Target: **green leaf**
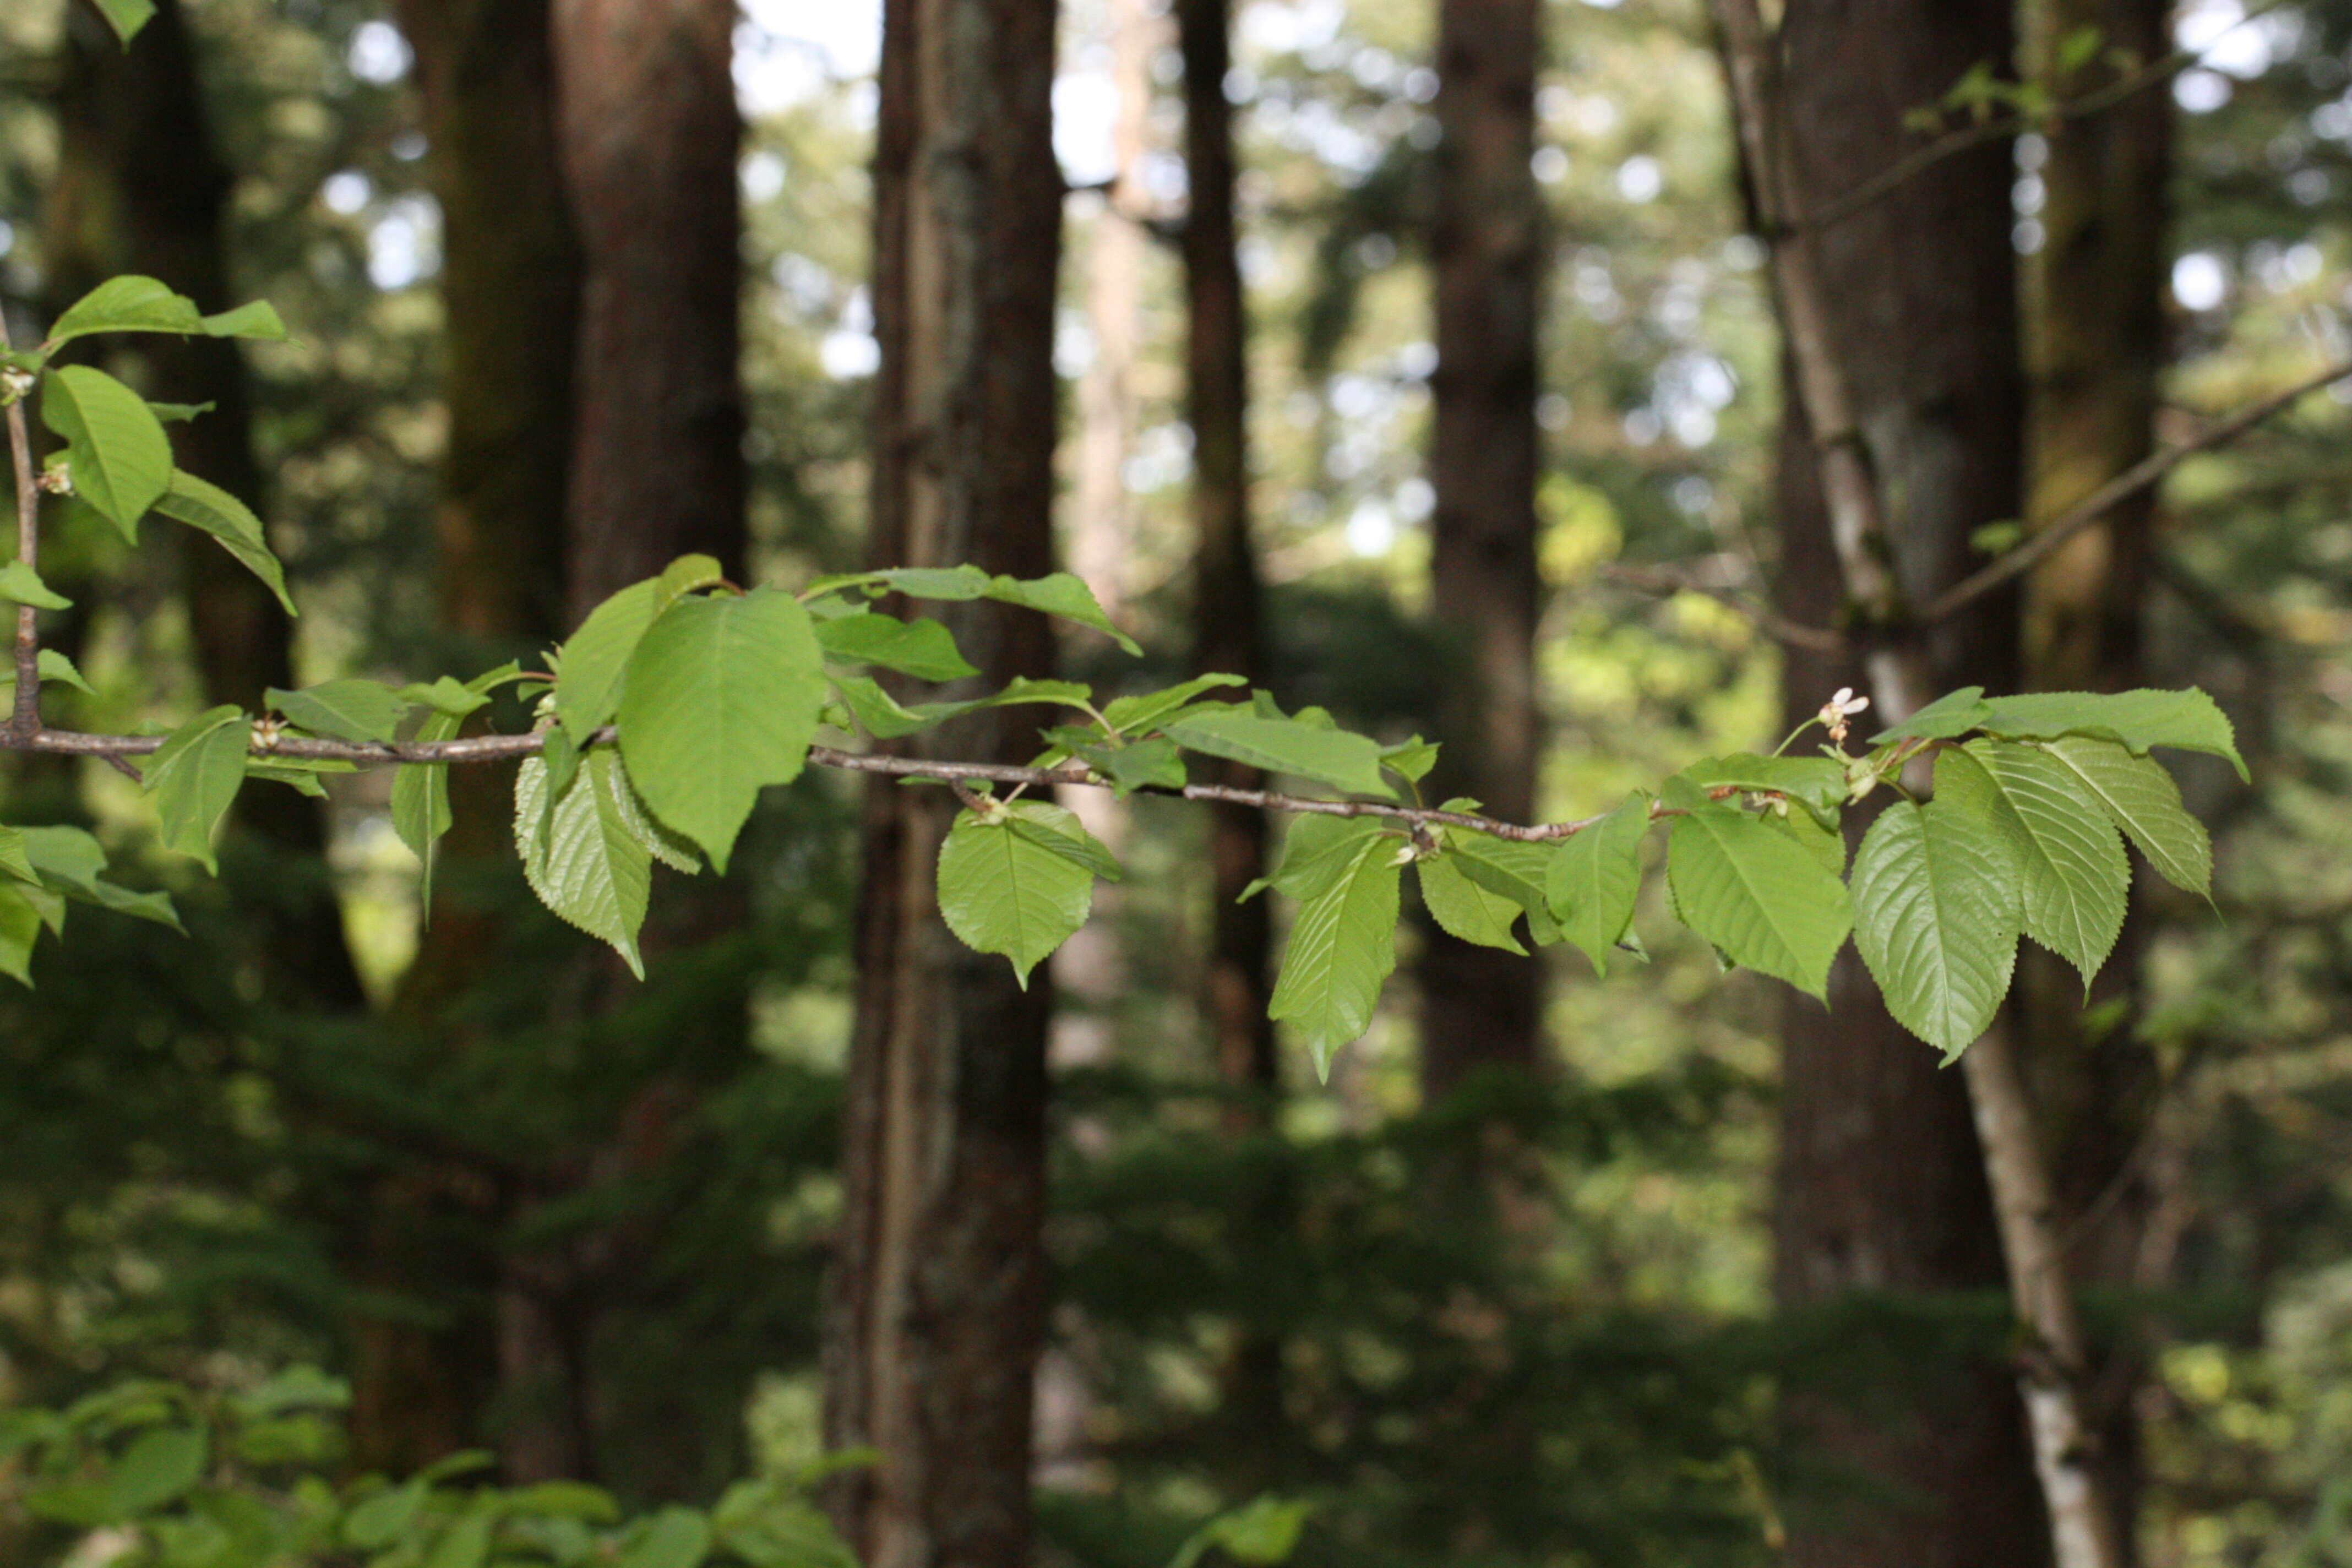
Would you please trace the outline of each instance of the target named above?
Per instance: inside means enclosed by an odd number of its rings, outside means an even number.
[[[1245,706],[1202,709],[1164,727],[1167,736],[1189,750],[1315,781],[1342,790],[1391,799],[1395,794],[1381,775],[1380,744],[1368,737],[1287,719],[1263,718]]]
[[[484,677],[472,683],[462,683],[445,674],[431,683],[411,683],[397,689],[396,695],[410,704],[430,708],[436,715],[461,720],[489,705],[490,677]],[[506,675],[517,668],[510,664],[499,674]]]
[[[619,1568],[698,1568],[709,1552],[713,1536],[707,1518],[697,1510],[675,1506],[664,1509],[641,1524],[634,1539],[620,1557]]]
[[[1957,737],[1981,727],[1993,710],[1984,700],[1984,689],[1979,685],[1958,689],[1916,710],[1909,719],[1870,738],[1873,746],[1886,745],[1904,739],[1935,740]]]
[[[244,782],[251,724],[241,710],[226,704],[198,716],[174,732],[147,762],[142,772],[145,788],[155,796],[165,847],[194,858],[216,873],[217,866],[210,843],[213,833],[232,805]]]
[[[1114,730],[1124,735],[1148,733],[1158,722],[1185,707],[1206,690],[1244,686],[1248,683],[1243,676],[1228,674],[1208,674],[1160,690],[1115,699],[1103,709],[1103,715]]]
[[[1443,930],[1462,941],[1524,955],[1526,952],[1512,933],[1512,927],[1521,911],[1518,904],[1471,880],[1450,855],[1442,854],[1419,858],[1415,863],[1421,892],[1433,918]]]
[[[1707,758],[1681,771],[1682,776],[1703,787],[1736,785],[1747,792],[1780,795],[1801,805],[1825,825],[1835,822],[1848,789],[1843,764],[1828,757],[1762,756],[1742,752],[1720,758]]]
[[[28,987],[32,984],[29,965],[44,921],[42,911],[21,886],[14,883],[0,883],[0,973]]]
[[[407,1533],[427,1499],[427,1487],[421,1477],[404,1485],[375,1493],[352,1507],[342,1521],[342,1536],[348,1544],[363,1551],[379,1551],[391,1546]]]
[[[1742,811],[1709,806],[1676,818],[1669,837],[1668,874],[1676,910],[1683,921],[1741,966],[1778,977],[1811,994],[1824,997],[1829,966],[1850,930],[1851,915],[1845,887],[1792,839]]]
[[[57,649],[45,647],[38,650],[37,658],[37,671],[41,681],[67,684],[89,695],[97,696],[96,691],[68,656]],[[5,684],[13,687],[13,676]]]
[[[1116,795],[1122,799],[1138,788],[1181,789],[1187,782],[1187,773],[1174,742],[1161,736],[1113,746],[1103,742],[1099,731],[1078,726],[1060,726],[1045,731],[1045,738],[1061,753],[1075,757],[1111,784]]]
[[[448,804],[446,763],[404,763],[395,769],[391,795],[391,814],[396,835],[419,860],[419,900],[429,924],[438,842],[454,822]],[[420,725],[414,739],[428,743],[454,740],[463,721],[460,716],[435,711]]]
[[[439,1536],[423,1560],[423,1568],[482,1568],[488,1556],[492,1521],[490,1515],[477,1510],[459,1516]]]
[[[834,672],[829,675],[833,687],[849,709],[856,722],[877,739],[889,740],[918,732],[971,710],[969,704],[959,702],[919,704],[911,709],[900,703],[871,678]]]
[[[950,568],[902,568],[821,578],[806,590],[812,595],[859,586],[898,592],[913,598],[961,603],[985,598],[1027,607],[1084,625],[1106,634],[1131,656],[1140,656],[1140,648],[1110,622],[1081,579],[1065,572],[1025,582],[1007,575],[992,576],[976,566],[967,564]]]
[[[1585,952],[1600,974],[1606,975],[1608,953],[1622,940],[1632,921],[1641,881],[1640,845],[1649,825],[1650,802],[1637,791],[1601,821],[1566,838],[1552,856],[1546,886],[1549,906],[1567,938]]]
[[[72,602],[50,590],[35,570],[20,560],[8,562],[0,571],[0,598],[40,609],[61,610],[70,607]]]
[[[13,877],[22,882],[38,885],[41,876],[29,858],[22,830],[0,824],[0,874]]]
[[[1090,910],[1094,871],[1048,841],[1050,833],[1019,831],[1023,819],[1001,811],[986,815],[961,812],[941,847],[938,864],[938,896],[942,915],[953,934],[976,952],[1006,955],[1024,990],[1031,971],[1085,923]]]
[[[94,0],[98,9],[116,33],[121,42],[127,47],[131,40],[155,14],[153,0]]]
[[[166,491],[155,503],[156,510],[211,536],[269,588],[290,617],[299,613],[287,588],[283,567],[268,546],[262,522],[241,500],[222,489],[184,471],[173,470]]]
[[[127,275],[106,279],[63,312],[53,324],[45,346],[52,349],[76,338],[99,332],[138,331],[191,335],[205,331],[203,319],[194,302],[152,277]]]
[[[598,747],[583,759],[574,785],[551,803],[547,763],[540,757],[526,758],[518,771],[515,793],[515,837],[529,885],[551,911],[587,933],[614,946],[640,980],[645,974],[637,940],[649,902],[652,853],[623,802],[628,786],[618,758],[610,747]]]
[[[2072,788],[2096,802],[2112,822],[2127,835],[2158,873],[2181,889],[2210,897],[2211,850],[2206,830],[2183,806],[2177,784],[2158,762],[2133,754],[2120,742],[2076,736],[2042,742],[2041,748],[2059,763]]]
[[[1538,946],[1551,946],[1565,937],[1550,910],[1547,892],[1551,863],[1557,850],[1556,844],[1521,842],[1498,838],[1475,830],[1449,827],[1439,831],[1448,858],[1471,883],[1516,905],[1527,916],[1529,933]]]
[[[992,579],[987,596],[1007,603],[1022,605],[1089,627],[1104,634],[1131,657],[1140,657],[1141,650],[1135,641],[1113,625],[1084,582],[1069,573],[1055,573],[1039,580],[1021,581],[1001,575]]]
[[[271,689],[265,694],[268,704],[295,726],[316,734],[355,742],[391,742],[413,704],[394,689],[382,683],[358,679],[337,679],[294,691]]]
[[[185,423],[215,411],[216,405],[209,401],[198,404],[189,404],[161,402],[150,399],[147,405],[159,420],[165,423]]]
[[[282,321],[273,306],[266,300],[255,300],[224,312],[205,316],[202,321],[203,330],[211,337],[283,342],[288,335]]]
[[[2227,717],[2203,690],[2193,688],[2181,690],[2137,689],[2111,694],[2073,692],[2036,693],[1996,699],[1981,727],[1993,733],[2014,739],[2053,739],[2071,733],[2115,740],[2139,756],[2158,746],[2212,754],[2229,761],[2244,781],[2251,775],[2234,743],[2234,731]]]
[[[2104,808],[2053,755],[2032,745],[1979,739],[1958,753],[1948,752],[1937,762],[1937,800],[1987,820],[2011,841],[2021,868],[2023,933],[2075,965],[2087,987],[2112,952],[2126,918],[2131,870],[2121,838]]]
[[[576,744],[583,744],[617,711],[628,661],[656,612],[658,581],[650,579],[626,586],[597,605],[560,650],[554,690],[558,716]]]
[[[1278,860],[1269,875],[1252,883],[1236,901],[1244,901],[1265,889],[1272,887],[1302,902],[1325,889],[1353,857],[1363,838],[1373,836],[1389,837],[1393,847],[1402,840],[1375,819],[1314,814],[1297,816],[1287,826]]]
[[[207,1460],[207,1443],[203,1430],[190,1427],[163,1427],[142,1433],[131,1446],[109,1476],[107,1502],[110,1514],[116,1519],[131,1519],[175,1498],[202,1478]]]
[[[1423,780],[1435,764],[1441,749],[1437,743],[1426,742],[1416,734],[1407,742],[1383,749],[1381,761],[1384,767],[1416,784]]]
[[[641,797],[660,821],[698,843],[722,873],[736,837],[763,786],[791,783],[802,771],[826,692],[821,654],[807,610],[788,594],[761,588],[740,597],[682,598],[665,610],[642,637],[627,666],[617,717],[621,749]]]
[[[44,423],[66,441],[66,461],[76,495],[117,526],[128,541],[136,543],[138,521],[163,497],[173,474],[172,449],[163,426],[138,395],[114,378],[88,366],[71,365],[51,369],[42,405]]]
[[[1759,818],[1769,826],[1787,835],[1832,875],[1843,879],[1846,868],[1845,843],[1843,832],[1835,827],[1826,827],[1807,811],[1768,812]]]
[[[2012,842],[1985,816],[1940,796],[1924,808],[1904,800],[1889,804],[1864,837],[1856,855],[1852,879],[1856,944],[1895,1020],[1943,1052],[1948,1061],[1956,1058],[1990,1026],[2009,989],[2022,918],[2019,866]],[[1948,776],[1939,759],[1938,779]]]
[[[1396,855],[1403,842],[1395,836],[1349,823],[1357,831],[1342,839],[1336,835],[1331,851],[1312,859],[1314,892],[1302,894],[1268,1013],[1276,1021],[1289,1021],[1299,1030],[1325,1079],[1335,1052],[1369,1030],[1384,981],[1393,970],[1401,868]],[[1293,839],[1307,823],[1294,826]]]
[[[1218,1549],[1236,1562],[1255,1568],[1268,1568],[1287,1561],[1295,1551],[1304,1526],[1316,1506],[1309,1502],[1288,1501],[1268,1495],[1213,1520],[1183,1544],[1169,1568],[1192,1568],[1211,1548]]]
[[[168,896],[160,892],[138,893],[99,879],[98,873],[105,868],[105,853],[96,839],[84,830],[64,826],[45,826],[21,829],[26,855],[47,883],[82,901],[162,924],[178,931],[183,929]]]
[[[878,613],[860,612],[818,623],[815,629],[819,644],[830,657],[881,667],[924,680],[950,681],[981,673],[960,655],[949,628],[936,620],[922,618],[908,622]]]
[[[535,829],[538,843],[544,846],[557,805],[567,797],[578,777],[583,752],[572,741],[568,732],[559,723],[544,731],[540,757],[544,772],[541,816]]]

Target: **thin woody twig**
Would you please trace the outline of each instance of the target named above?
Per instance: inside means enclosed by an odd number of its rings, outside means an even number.
[[[1415,826],[1454,826],[1516,842],[1544,842],[1569,838],[1604,817],[1528,826],[1467,813],[1363,801],[1330,800],[1208,784],[1191,784],[1179,788],[1144,786],[1141,792],[1202,801],[1217,801],[1293,814],[1378,818]],[[478,736],[443,742],[356,742],[287,736],[253,745],[250,754],[260,759],[349,763],[361,766],[488,763],[537,755],[544,746],[544,732]],[[950,762],[815,746],[807,754],[812,765],[852,772],[938,782],[955,786],[981,781],[1045,788],[1063,784],[1110,788],[1109,782],[1081,767],[1044,768],[1010,764]],[[110,735],[42,729],[26,735],[0,730],[0,751],[90,757],[114,763],[153,753],[163,744],[163,737]],[[615,733],[609,726],[592,736],[590,744],[612,744]],[[1654,817],[1677,815],[1670,809],[1656,809]]]
[[[1790,619],[1733,589],[1702,583],[1671,567],[1611,563],[1601,567],[1599,574],[1604,580],[1648,593],[1663,595],[1688,592],[1706,596],[1732,609],[1774,642],[1818,653],[1835,654],[1846,649],[1847,638],[1834,630],[1807,626]]]
[[[20,383],[7,398],[6,417],[13,464],[17,513],[16,557],[28,570],[37,568],[38,542],[37,521],[39,494],[33,470],[30,440],[25,415],[25,389]],[[40,730],[37,612],[31,605],[19,605],[16,611],[14,648],[15,692],[8,729],[22,736]],[[0,310],[0,354],[11,349],[4,310]]]
[[[2263,398],[2218,424],[2196,438],[2163,448],[2110,480],[2000,557],[1942,594],[1921,611],[1923,620],[1933,621],[1948,616],[2039,563],[2074,536],[2098,521],[2108,510],[2160,481],[2186,458],[2225,446],[2308,394],[2352,375],[2352,360],[2345,360]]]

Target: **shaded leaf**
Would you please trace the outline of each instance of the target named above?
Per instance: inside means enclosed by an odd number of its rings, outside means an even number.
[[[1381,775],[1380,745],[1369,737],[1316,726],[1298,720],[1263,718],[1248,708],[1237,706],[1204,708],[1165,726],[1165,734],[1186,749],[1320,783],[1343,790],[1388,799],[1395,795]]]
[[[1937,740],[1953,738],[1981,727],[1992,710],[1980,686],[1962,687],[1917,710],[1910,718],[1871,737],[1872,746],[1884,746],[1904,739]]]
[[[397,690],[383,683],[359,679],[339,679],[292,691],[271,689],[265,694],[268,705],[294,725],[316,734],[355,742],[393,741],[413,704]]]
[[[2121,838],[2104,808],[2054,757],[2035,746],[1980,739],[1937,760],[1937,800],[1981,816],[2010,838],[2021,876],[2022,932],[2076,966],[2087,987],[2113,950],[2125,921],[2131,872]]]
[[[210,870],[218,870],[211,844],[212,835],[234,802],[243,784],[250,738],[250,723],[244,712],[232,705],[215,708],[183,725],[149,758],[142,771],[145,788],[155,796],[164,847],[196,858]]]
[[[1244,677],[1229,674],[1208,674],[1158,691],[1118,698],[1106,705],[1102,713],[1112,728],[1124,735],[1146,733],[1162,720],[1177,712],[1207,690],[1247,685]]]
[[[528,883],[547,908],[558,917],[614,947],[640,980],[645,973],[637,939],[647,911],[651,875],[651,850],[631,829],[615,793],[620,761],[609,746],[588,752],[572,788],[551,802],[548,766],[541,757],[526,758],[516,773],[514,832]]]
[[[2206,829],[2183,806],[2178,786],[2162,765],[2150,758],[2134,755],[2121,742],[2075,736],[2042,742],[2042,748],[2059,763],[2074,787],[2094,800],[2131,839],[2156,869],[2177,887],[2210,897],[2211,850]]]
[[[299,613],[288,590],[281,563],[268,547],[262,521],[239,500],[218,487],[184,471],[172,471],[166,491],[154,504],[158,511],[210,535],[247,569],[269,587],[289,616]]]
[[[2208,753],[2229,760],[2243,781],[2251,776],[2236,747],[2232,724],[2206,692],[2193,688],[2180,690],[2138,689],[2109,694],[2074,692],[2035,693],[1996,699],[1982,727],[1990,732],[2016,739],[2053,739],[2071,733],[2115,740],[2138,756],[2158,746]]]
[[[950,681],[981,673],[960,655],[949,628],[936,620],[920,618],[908,622],[878,613],[860,612],[818,623],[816,637],[828,656],[877,666],[928,681]]]
[[[1519,904],[1473,881],[1451,855],[1440,854],[1417,859],[1415,867],[1423,900],[1440,928],[1465,942],[1525,955],[1526,951],[1512,933],[1512,927],[1521,911]]]
[[[1636,791],[1600,822],[1565,839],[1552,855],[1545,889],[1549,904],[1565,936],[1585,952],[1598,973],[1606,975],[1609,951],[1622,942],[1632,921],[1641,880],[1640,845],[1649,825],[1650,802]]]
[[[72,602],[50,590],[34,569],[19,559],[0,566],[0,599],[41,609],[60,610],[70,607]]]
[[[50,370],[42,405],[44,423],[66,442],[66,462],[76,495],[111,522],[134,544],[139,520],[163,497],[173,475],[172,449],[162,425],[138,395],[110,375],[88,366],[71,365]]]
[[[108,1513],[117,1519],[133,1518],[179,1496],[202,1477],[207,1460],[208,1447],[204,1431],[191,1427],[163,1427],[145,1432],[134,1440],[108,1478]]]

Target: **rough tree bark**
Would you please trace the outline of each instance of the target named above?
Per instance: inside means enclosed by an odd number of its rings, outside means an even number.
[[[413,47],[431,181],[443,215],[444,389],[449,424],[435,521],[444,626],[487,659],[536,652],[562,631],[564,525],[580,267],[557,163],[548,0],[401,0],[398,17]],[[418,1160],[385,1174],[369,1199],[352,1264],[361,1283],[427,1300],[434,1321],[381,1316],[359,1324],[354,1384],[353,1463],[399,1472],[484,1440],[484,1414],[497,1384],[496,1260],[481,1244],[506,1197],[495,1175],[453,1163]],[[445,1007],[497,952],[497,917],[461,896],[464,865],[510,864],[506,825],[509,769],[452,769],[453,828],[430,921],[396,1007],[415,1026],[439,1031]]]
[[[827,1440],[834,1447],[874,1447],[879,1463],[841,1479],[830,1499],[845,1536],[870,1568],[1018,1568],[1029,1559],[1033,1382],[1043,1338],[1046,986],[1020,991],[1003,961],[967,952],[938,918],[932,883],[937,850],[956,805],[943,792],[880,783],[867,794],[866,900],[858,933],[859,990],[847,1088],[844,1215],[827,1325]],[[1062,186],[1050,140],[1055,11],[1051,0],[887,0],[877,130],[874,290],[881,363],[875,390],[870,554],[878,564],[978,565],[1028,577],[1050,569],[1055,391],[1051,354]],[[1054,636],[1043,618],[981,604],[944,607],[966,655],[992,681],[1051,671]],[[945,730],[930,743],[956,756],[1024,758],[1034,751],[1034,719],[1003,710]]]
[[[234,304],[225,225],[233,179],[217,154],[205,105],[194,42],[177,0],[163,0],[135,47],[126,50],[88,0],[68,9],[62,79],[58,87],[59,167],[48,202],[51,285],[64,303],[110,274],[128,272],[156,277],[210,312]],[[324,865],[324,821],[318,807],[289,790],[251,791],[238,803],[238,822],[273,852],[260,944],[277,994],[331,1007],[354,1007],[363,999]],[[182,549],[184,604],[205,700],[258,710],[267,688],[292,686],[291,624],[270,592],[211,541],[188,531],[174,531]],[[266,518],[267,489],[254,445],[252,390],[241,346],[231,341],[160,336],[137,340],[149,395],[164,401],[214,405],[209,415],[171,426],[176,465],[243,498]]]
[[[1540,7],[1531,0],[1441,0],[1435,112],[1440,125],[1432,240],[1436,277],[1433,483],[1436,493],[1432,574],[1433,622],[1452,651],[1441,763],[1432,781],[1438,796],[1474,795],[1492,813],[1514,820],[1533,820],[1538,723],[1534,679],[1534,643],[1539,610],[1535,495],[1540,454],[1535,416],[1543,228],[1541,202],[1532,173],[1535,77],[1540,54]],[[1433,1099],[1481,1066],[1535,1068],[1541,1041],[1541,968],[1497,951],[1463,942],[1430,927],[1422,963],[1423,1088]]]
[[[2025,516],[2032,526],[2052,519],[2149,454],[2168,336],[2163,309],[2172,117],[2168,94],[2143,90],[2095,115],[2055,123],[2042,166],[2042,247],[2025,262],[2028,359],[2032,378]],[[2159,1082],[2156,1060],[2128,1022],[2088,1035],[2079,977],[2059,959],[2030,945],[2021,954],[2016,1015],[2021,1064],[2044,1146],[2053,1151],[2056,1211],[2087,1226],[2070,1253],[2080,1276],[2123,1286],[2161,1287],[2169,1265],[2145,1226],[2158,1195],[2132,1159],[2147,1132]],[[2143,491],[2056,552],[2024,581],[2023,679],[2031,689],[2120,690],[2145,684],[2141,620],[2156,502],[2153,489]],[[2157,59],[2169,45],[2166,0],[2039,0],[2026,7],[2026,68],[2064,100],[2100,89],[2117,75],[2109,49]],[[2096,1385],[2116,1394],[2088,1413],[2103,1437],[2099,1458],[2119,1542],[2128,1544],[2137,1492],[2137,1425],[2129,1395],[2138,1378],[2119,1366],[2102,1371]],[[2092,1005],[2131,997],[2147,924],[2132,919],[2094,993]],[[2062,74],[2059,47],[2084,28],[2096,28],[2105,45],[2098,58]]]
[[[1781,238],[1780,295],[1792,360],[1780,475],[1782,609],[1808,625],[1832,625],[1851,609],[1866,625],[1966,574],[1971,530],[2020,510],[2021,397],[2010,230],[2007,146],[1943,163],[1831,232]],[[1785,1015],[1782,1145],[1777,1179],[1775,1291],[1785,1308],[1821,1307],[1857,1292],[1927,1296],[2000,1286],[2004,1263],[1966,1082],[1891,1020],[1850,950],[1832,969],[1830,1008],[1793,1000]],[[1958,1382],[1888,1410],[1853,1411],[1809,1395],[1790,1399],[1790,1417],[1829,1458],[1909,1495],[1905,1504],[1864,1515],[1851,1508],[1792,1521],[1791,1561],[1824,1568],[2036,1563],[2050,1551],[2019,1402],[2004,1369],[1989,1361],[1955,1371]],[[1783,33],[1787,150],[1748,142],[1749,170],[1789,157],[1799,191],[1839,191],[1884,168],[1908,149],[1903,118],[1979,60],[2009,58],[2008,6],[1992,0],[1814,0],[1790,7]],[[2015,685],[2015,599],[1993,597],[1872,668],[1791,653],[1785,698],[1791,722],[1812,712],[1840,684],[1874,688],[1883,707],[1916,706],[1923,685]],[[1754,8],[1720,5],[1736,73],[1746,68],[1738,28]],[[1768,223],[1797,207],[1768,167],[1762,181]],[[1872,561],[1872,531],[1886,541],[1892,560]],[[1815,428],[1823,407],[1850,426]]]

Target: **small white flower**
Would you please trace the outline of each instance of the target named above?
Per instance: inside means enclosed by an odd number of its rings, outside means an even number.
[[[0,404],[13,403],[29,395],[36,383],[35,374],[20,367],[12,365],[0,370]]]
[[[1827,729],[1832,742],[1841,743],[1848,737],[1850,718],[1869,709],[1872,700],[1866,696],[1856,696],[1852,688],[1840,688],[1820,711],[1819,718]]]

